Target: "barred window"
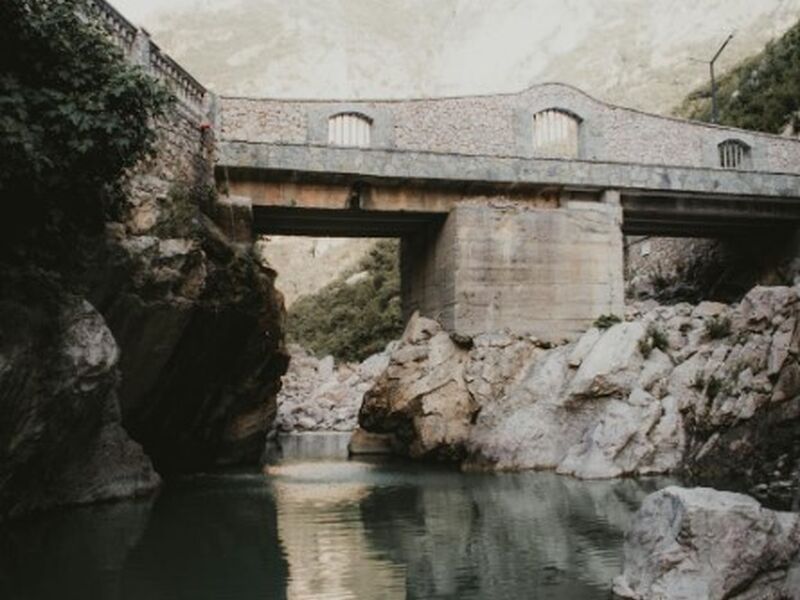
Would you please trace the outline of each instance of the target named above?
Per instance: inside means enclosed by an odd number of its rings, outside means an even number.
[[[372,121],[367,117],[358,113],[340,113],[329,118],[328,125],[328,141],[330,145],[342,146],[365,147],[370,147]]]
[[[725,140],[718,146],[719,152],[720,166],[725,169],[739,169],[744,168],[749,152],[749,146],[739,140]]]
[[[580,118],[573,114],[559,109],[549,109],[536,113],[533,117],[533,142],[534,150],[537,154],[562,158],[577,158],[579,150],[579,135]]]

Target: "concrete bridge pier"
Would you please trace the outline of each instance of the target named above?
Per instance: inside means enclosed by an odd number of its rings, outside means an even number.
[[[528,332],[544,340],[557,340],[574,337],[588,327],[600,314],[622,315],[624,299],[622,213],[618,193],[610,192],[602,195],[603,201],[562,200],[558,208],[532,207],[523,203],[464,203],[452,208],[443,224],[402,238],[401,253],[404,310],[408,316],[414,311],[440,320],[446,329],[467,335],[507,328],[516,332]]]

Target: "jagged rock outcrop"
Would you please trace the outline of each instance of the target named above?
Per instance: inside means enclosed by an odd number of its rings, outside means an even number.
[[[726,599],[795,600],[800,598],[800,515],[764,509],[757,501],[747,496],[705,488],[689,489],[670,487],[648,496],[634,517],[626,536],[624,574],[615,580],[614,591],[619,597],[640,600],[721,600]]]
[[[343,363],[337,366],[332,355],[319,360],[297,345],[292,345],[289,349],[291,360],[287,371],[282,380],[282,387],[277,399],[278,407],[275,428],[281,432],[320,431],[353,431],[357,426],[357,416],[365,392],[372,387],[376,378],[387,368],[392,345],[384,352],[371,356],[359,364]]]
[[[408,454],[415,458],[431,457],[435,458],[458,459],[463,457],[472,419],[477,407],[467,390],[464,371],[469,353],[456,345],[435,321],[415,316],[410,321],[398,347],[391,355],[391,361],[386,371],[364,397],[364,401],[359,413],[359,423],[366,430],[378,433],[394,433],[405,446]]]
[[[0,519],[64,504],[76,504],[152,493],[161,482],[149,459],[123,428],[117,392],[119,381],[119,348],[102,316],[84,299],[64,292],[44,274],[6,270],[0,278],[4,293],[0,306],[0,418]]]
[[[282,296],[274,287],[276,273],[261,263],[249,245],[234,243],[209,217],[214,199],[208,138],[195,123],[176,113],[159,125],[159,153],[133,173],[125,191],[99,233],[92,230],[74,236],[69,257],[57,256],[65,241],[37,238],[35,248],[20,248],[0,265],[0,477],[0,519],[40,509],[150,493],[158,487],[160,474],[201,470],[220,465],[257,463],[276,412],[276,396],[289,359],[284,346],[284,312]]]
[[[735,306],[712,303],[631,309],[628,320],[604,330],[592,328],[574,343],[550,348],[530,338],[503,333],[482,335],[456,343],[432,320],[413,318],[385,373],[366,395],[359,422],[368,431],[397,433],[411,456],[462,459],[466,468],[549,469],[587,479],[682,471],[695,480],[721,485],[736,479],[754,494],[788,505],[798,484],[800,413],[800,300],[798,287],[757,287]]]
[[[288,359],[283,340],[284,313],[281,295],[274,288],[275,273],[262,266],[250,249],[231,243],[206,216],[197,215],[192,236],[167,238],[154,235],[133,235],[118,225],[108,227],[106,272],[93,288],[93,296],[121,348],[122,383],[120,393],[124,425],[144,447],[160,472],[201,470],[215,465],[257,461],[276,412],[275,400]]]

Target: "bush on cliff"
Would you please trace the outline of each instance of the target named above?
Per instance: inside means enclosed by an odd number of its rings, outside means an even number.
[[[35,233],[43,233],[47,239],[64,239],[70,227],[98,228],[125,172],[151,152],[155,138],[151,120],[163,114],[170,100],[170,93],[141,69],[126,63],[121,51],[108,39],[100,25],[80,15],[88,9],[82,0],[3,0],[0,4],[0,194],[7,217],[0,220],[0,239],[6,250]]]
[[[300,299],[290,308],[288,322],[288,334],[293,340],[319,355],[331,354],[340,360],[359,361],[383,349],[387,343],[401,336],[403,327],[400,296],[400,277],[397,256],[397,241],[386,240],[378,242],[356,268],[346,273],[317,293]],[[352,276],[362,272],[368,273],[367,277],[351,279]]]
[[[743,62],[720,79],[718,91],[720,124],[780,134],[789,124],[798,130],[798,111],[800,107],[800,21],[781,38],[769,44],[762,53]],[[710,86],[705,86],[690,95],[676,112],[682,116],[707,121],[711,120],[711,95]]]

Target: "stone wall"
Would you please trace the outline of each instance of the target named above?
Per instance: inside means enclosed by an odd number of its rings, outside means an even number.
[[[504,329],[530,333],[545,339],[562,339],[579,333],[602,314],[623,314],[622,244],[619,207],[609,204],[569,201],[564,208],[534,208],[513,203],[491,206],[462,204],[453,209],[439,234],[408,241],[404,244],[403,261],[405,275],[404,298],[408,313],[418,310],[425,315],[440,320],[447,330],[469,335]]]
[[[223,140],[305,145],[327,145],[327,118],[340,112],[351,111],[362,113],[373,120],[372,148],[456,154],[533,157],[533,113],[549,108],[561,108],[581,117],[579,158],[585,160],[712,168],[719,167],[718,144],[730,138],[739,139],[751,147],[747,168],[772,172],[794,172],[800,162],[800,144],[797,140],[657,116],[617,107],[598,101],[571,87],[557,84],[544,84],[513,94],[451,98],[392,101],[362,101],[356,102],[265,100],[242,98],[221,98],[219,116]]]

